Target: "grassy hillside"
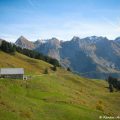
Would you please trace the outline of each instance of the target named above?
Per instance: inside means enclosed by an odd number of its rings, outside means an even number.
[[[49,74],[42,74],[45,68],[52,66],[44,62],[32,59],[20,54],[16,54],[15,56],[11,56],[0,51],[0,67],[24,67],[27,72],[26,73],[32,75],[32,79],[26,81],[20,80],[0,79],[0,120],[98,120],[100,115],[120,115],[120,93],[118,92],[110,93],[106,87],[108,86],[105,81],[91,80],[83,78],[66,71],[62,69],[58,69],[57,72],[49,72]]]
[[[5,53],[1,51],[0,52],[0,67],[23,67],[25,70],[25,74],[40,74],[44,72],[45,68],[50,68],[51,65],[41,60],[33,59],[21,54],[17,53],[15,54],[17,55],[12,55]]]

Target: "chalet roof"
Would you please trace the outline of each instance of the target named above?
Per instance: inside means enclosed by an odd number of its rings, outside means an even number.
[[[2,75],[5,74],[3,75],[8,74],[24,74],[24,69],[22,68],[0,68],[0,75]]]

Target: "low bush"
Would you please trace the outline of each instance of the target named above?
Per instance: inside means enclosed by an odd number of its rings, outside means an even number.
[[[101,100],[97,102],[99,103],[96,104],[96,109],[102,111],[104,111],[104,106],[102,101]]]

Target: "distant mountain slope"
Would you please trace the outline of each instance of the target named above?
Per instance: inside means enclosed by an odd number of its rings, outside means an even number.
[[[42,53],[49,56],[53,58],[57,58],[55,59],[60,60],[59,49],[61,48],[60,41],[58,39],[54,38],[50,39],[45,42],[44,42],[37,47],[36,47],[35,51],[36,50],[40,52],[41,50],[41,54]]]
[[[83,38],[82,39],[76,36],[69,41],[61,41],[55,38],[54,38],[47,40],[37,41],[33,43],[36,47],[32,49],[34,49],[37,51],[54,58],[58,59],[63,67],[69,67],[74,71],[84,76],[94,78],[106,78],[106,76],[111,75],[118,77],[120,77],[120,53],[120,39],[119,37],[114,40],[109,40],[105,37],[100,37],[94,36]],[[37,44],[37,45],[34,44],[38,43]]]
[[[65,54],[67,55],[64,55],[65,51],[64,48],[64,46],[67,50],[67,47],[66,47],[63,42],[63,46],[64,45],[62,52],[60,53],[63,54],[63,58],[65,58],[67,56],[70,60],[71,63],[71,67],[74,68],[72,69],[81,73],[87,72],[91,72],[94,71],[94,73],[90,74],[83,75],[90,77],[104,78],[105,76],[104,74],[108,75],[109,74],[110,76],[110,73],[115,73],[119,72],[120,68],[120,65],[118,61],[120,60],[120,55],[117,54],[120,52],[120,46],[119,46],[113,41],[109,41],[108,39],[104,38],[100,37],[102,38],[97,37],[95,39],[88,38],[80,39],[76,39],[75,41],[75,37],[72,41],[72,43],[68,42],[72,47],[67,51],[70,51]],[[71,61],[76,60],[78,61],[72,62]],[[72,56],[68,56],[71,55],[73,55]],[[93,41],[94,40],[94,43]],[[75,53],[72,53],[73,52]],[[73,56],[74,55],[74,58]]]

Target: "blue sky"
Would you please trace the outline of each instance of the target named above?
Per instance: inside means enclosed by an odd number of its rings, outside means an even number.
[[[0,38],[1,38],[14,42],[18,37],[22,35],[31,40],[34,41],[39,38],[40,39],[45,39],[53,37],[57,37],[58,39],[65,40],[69,40],[74,36],[78,36],[82,38],[88,36],[96,35],[97,36],[105,36],[109,38],[110,39],[114,39],[119,36],[120,36],[120,0],[0,0]]]

